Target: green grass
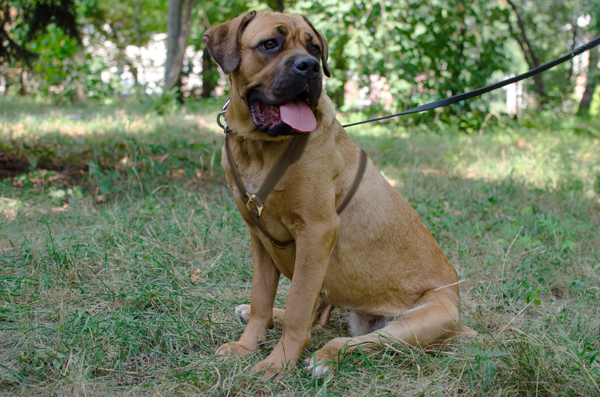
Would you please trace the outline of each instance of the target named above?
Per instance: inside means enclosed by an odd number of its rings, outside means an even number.
[[[252,272],[249,235],[226,185],[220,163],[222,135],[213,122],[219,103],[200,103],[165,116],[156,115],[143,106],[109,107],[58,107],[11,98],[0,101],[0,208],[0,392],[4,394],[126,395],[415,395],[588,396],[600,394],[600,367],[595,357],[600,349],[600,145],[597,125],[545,114],[519,124],[504,119],[499,127],[490,122],[479,135],[466,135],[446,126],[409,128],[399,125],[356,127],[348,132],[370,155],[390,182],[409,199],[460,273],[464,322],[479,332],[476,338],[463,338],[442,352],[430,353],[397,345],[375,353],[347,355],[336,372],[323,379],[312,379],[298,367],[279,382],[258,382],[247,371],[275,345],[282,328],[271,329],[267,348],[257,356],[221,361],[212,355],[217,347],[240,336],[244,326],[232,314],[233,306],[249,301]],[[341,312],[335,310],[330,328],[315,332],[305,357],[331,338],[347,334]],[[276,305],[283,307],[289,282],[282,282]]]

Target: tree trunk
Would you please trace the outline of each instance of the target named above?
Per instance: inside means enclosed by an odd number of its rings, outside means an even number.
[[[598,84],[598,72],[599,52],[598,48],[592,48],[589,53],[589,63],[588,67],[586,87],[577,112],[578,116],[588,117],[591,103],[596,87]]]
[[[20,79],[21,87],[18,94],[24,96],[28,94],[29,91],[27,85],[27,71],[24,69],[22,69],[20,75]]]
[[[284,0],[267,0],[266,2],[271,9],[278,12],[284,12],[285,4],[284,5]]]
[[[74,100],[76,104],[81,104],[87,101],[87,96],[85,91],[86,85],[84,84],[87,77],[86,75],[80,72],[76,72],[74,79],[74,84],[76,89],[75,94]],[[83,53],[83,49],[82,49],[73,55],[77,65],[83,65],[85,62],[84,54]]]
[[[179,33],[180,33],[182,0],[169,0],[168,10],[167,33],[167,55],[165,67],[165,85],[172,66],[175,53],[177,49],[177,45]]]
[[[5,87],[4,95],[8,95],[9,88],[11,84],[11,82],[8,69],[7,71],[5,68],[3,73],[4,75],[4,89]]]
[[[205,47],[203,51],[202,60],[202,85],[201,98],[209,98],[212,92],[216,86],[218,77],[218,72],[216,72],[211,56],[206,47]]]
[[[538,57],[526,34],[525,25],[515,4],[512,0],[506,0],[515,13],[520,32],[519,35],[514,34],[514,30],[509,19],[508,22],[509,28],[517,41],[524,55],[524,57],[530,69],[537,68],[540,64]],[[541,74],[533,75],[535,89],[539,97],[541,106],[546,105],[548,101],[547,92],[546,94],[543,78]]]
[[[277,3],[276,10],[276,11],[280,12],[284,12],[284,0],[277,0],[276,3]]]
[[[76,90],[75,93],[75,103],[78,104],[82,104],[86,102],[87,97],[85,93],[84,86],[81,82],[81,81],[77,80],[75,83]]]
[[[192,16],[192,11],[194,0],[170,0],[169,5],[168,33],[167,46],[167,62],[165,72],[165,79],[164,92],[168,91],[177,85],[182,70],[185,53],[189,36]]]
[[[141,53],[142,41],[141,28],[140,17],[141,11],[140,0],[135,0],[135,18],[136,34],[137,48],[137,66],[132,62],[130,62],[130,66],[132,73],[134,77],[136,90],[143,93],[143,87],[140,87],[140,77],[138,67],[140,67],[144,72],[144,67],[142,63],[142,57]],[[145,85],[145,78],[143,78],[144,83]]]
[[[7,95],[7,77],[3,67],[1,65],[0,68],[0,92],[3,96]]]

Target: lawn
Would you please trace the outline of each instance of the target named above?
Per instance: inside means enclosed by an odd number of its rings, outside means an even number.
[[[250,300],[252,270],[249,234],[226,185],[220,163],[223,136],[214,121],[220,103],[204,102],[160,116],[146,104],[120,107],[79,106],[60,107],[16,98],[1,98],[0,107],[0,393],[34,395],[312,395],[583,396],[600,395],[600,311],[600,125],[545,113],[518,122],[504,118],[498,123],[495,119],[471,135],[441,124],[412,127],[392,123],[347,129],[350,135],[369,154],[388,180],[415,208],[460,274],[463,322],[479,332],[478,337],[465,337],[436,354],[395,344],[375,353],[346,355],[336,371],[314,380],[298,366],[278,382],[260,382],[247,373],[276,343],[282,327],[269,331],[271,339],[257,356],[221,361],[212,354],[217,347],[240,336],[244,326],[233,316],[232,307]],[[328,328],[314,332],[304,358],[335,336],[347,335],[343,314],[337,310]],[[282,280],[276,304],[284,308],[288,280]]]

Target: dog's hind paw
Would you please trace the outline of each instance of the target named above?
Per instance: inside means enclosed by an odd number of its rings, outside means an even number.
[[[246,322],[248,321],[250,317],[251,307],[250,305],[244,304],[245,305],[240,305],[236,307],[235,306],[234,312],[236,316],[236,317],[242,321]]]
[[[314,378],[323,376],[332,368],[333,364],[324,362],[316,364],[315,355],[309,359],[304,360],[303,365],[306,372]]]

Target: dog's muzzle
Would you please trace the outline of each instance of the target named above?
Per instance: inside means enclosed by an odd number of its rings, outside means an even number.
[[[304,56],[302,57],[292,57],[285,63],[289,66],[275,80],[270,88],[271,95],[274,99],[270,100],[257,89],[251,90],[247,95],[247,102],[254,122],[258,129],[272,136],[285,135],[310,132],[316,128],[317,123],[314,109],[322,92],[322,79],[319,61],[311,57]]]

